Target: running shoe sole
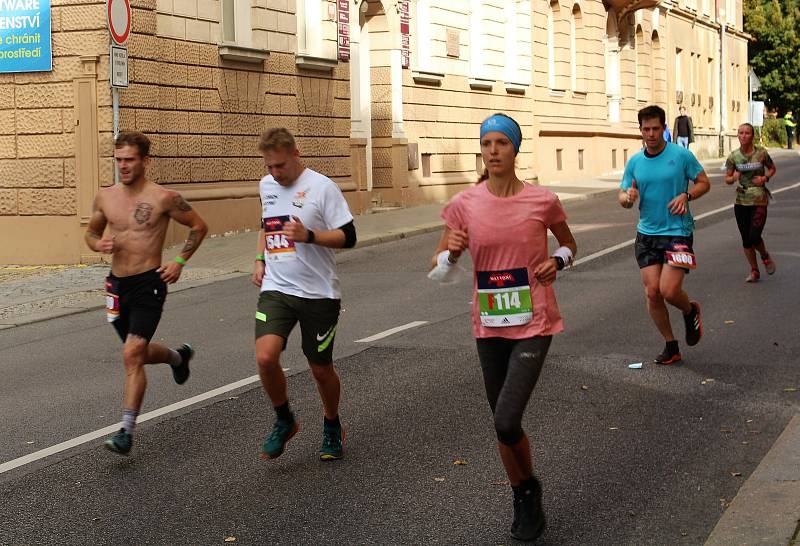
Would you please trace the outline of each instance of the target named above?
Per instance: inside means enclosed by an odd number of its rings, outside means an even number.
[[[686,340],[687,345],[692,346],[696,345],[699,342],[703,335],[702,321],[701,312],[701,308],[699,303],[695,301],[690,302],[696,313],[694,319],[695,324],[693,330],[697,331],[697,335],[696,339],[690,336],[690,331],[691,330],[687,329]]]
[[[774,274],[776,270],[776,266],[773,260],[769,259],[770,260],[763,261],[763,263],[765,267],[766,272],[770,275]]]
[[[321,461],[330,461],[342,459],[344,455],[344,446],[346,438],[346,429],[342,426],[342,451],[337,455],[329,453],[320,453],[319,457]]]
[[[680,353],[673,355],[667,359],[663,359],[662,357],[658,357],[653,361],[657,364],[662,365],[671,365],[681,361],[682,357]]]
[[[259,455],[262,460],[272,460],[276,459],[284,453],[286,445],[300,429],[298,422],[294,422],[294,426],[285,440],[280,451],[276,453],[271,455],[261,450]]]

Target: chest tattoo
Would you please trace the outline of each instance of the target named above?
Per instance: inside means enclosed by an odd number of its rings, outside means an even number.
[[[147,203],[141,202],[136,204],[136,207],[134,213],[134,218],[139,225],[143,224],[147,222],[150,218],[152,214],[153,210],[153,205]]]

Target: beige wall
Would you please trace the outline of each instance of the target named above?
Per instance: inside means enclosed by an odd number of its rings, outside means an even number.
[[[357,65],[336,60],[335,2],[328,0],[236,0],[235,40],[226,39],[221,0],[132,0],[134,26],[129,42],[130,88],[121,91],[120,129],[142,131],[153,139],[151,179],[182,192],[210,222],[213,234],[257,225],[257,181],[264,171],[256,146],[259,134],[268,127],[285,126],[295,133],[307,166],[333,177],[356,213],[376,204],[410,204],[443,200],[473,182],[480,171],[478,125],[487,115],[502,110],[519,120],[524,138],[518,161],[519,174],[528,180],[585,180],[618,170],[641,147],[635,112],[653,101],[665,107],[670,122],[677,113],[679,89],[694,121],[699,141],[692,148],[700,156],[718,155],[720,106],[724,107],[726,150],[735,140],[734,128],[746,117],[747,41],[741,31],[740,0],[727,33],[724,67],[727,97],[719,97],[719,45],[711,0],[682,0],[636,11],[619,21],[599,0],[525,0],[508,3],[501,0],[411,0],[411,68],[399,70],[399,0],[370,0],[362,18],[357,4],[351,3],[351,37],[361,32],[370,83],[366,96],[372,116],[365,122],[358,118]],[[113,183],[112,107],[108,79],[108,39],[103,1],[53,0],[54,70],[49,73],[0,75],[0,263],[59,263],[95,260],[81,241],[94,196],[100,187]],[[682,49],[680,74],[676,74],[675,48]],[[169,242],[179,241],[184,232],[171,228]],[[618,100],[619,120],[610,121],[614,103]]]

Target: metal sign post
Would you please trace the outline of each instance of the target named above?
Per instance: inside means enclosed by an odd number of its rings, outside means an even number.
[[[119,134],[119,88],[128,88],[128,51],[125,45],[131,31],[131,9],[129,0],[107,0],[107,21],[110,36],[113,42],[110,47],[109,62],[109,83],[111,87],[113,119],[113,133],[115,141]],[[116,165],[114,170],[115,184],[119,184],[119,174]]]

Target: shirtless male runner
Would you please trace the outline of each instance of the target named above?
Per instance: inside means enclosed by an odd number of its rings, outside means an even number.
[[[150,160],[149,155],[150,141],[144,134],[136,132],[120,133],[115,142],[115,157],[120,183],[100,190],[95,199],[92,213],[84,239],[93,251],[112,255],[112,269],[106,280],[107,317],[124,343],[123,359],[126,373],[124,389],[122,426],[120,431],[105,441],[105,446],[117,454],[128,455],[132,445],[132,435],[148,381],[144,369],[144,364],[169,363],[176,383],[183,384],[189,377],[189,363],[195,352],[187,343],[175,350],[151,341],[160,320],[167,293],[167,285],[177,281],[187,261],[199,246],[207,232],[207,225],[179,193],[162,187],[146,179],[145,172]],[[190,228],[184,247],[175,260],[165,265],[160,261],[170,218]]]

